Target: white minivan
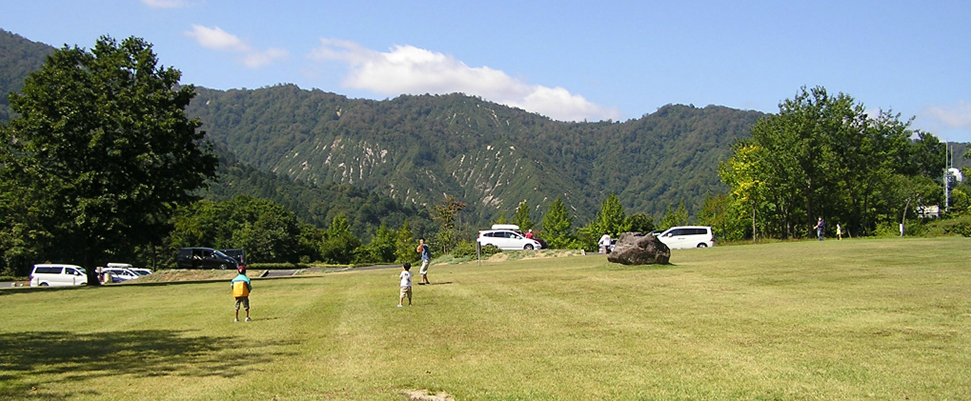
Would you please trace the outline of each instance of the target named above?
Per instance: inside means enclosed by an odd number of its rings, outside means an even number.
[[[477,240],[480,246],[492,245],[502,250],[538,250],[543,248],[542,243],[535,239],[526,238],[526,236],[520,232],[518,225],[504,224],[494,224],[491,230],[484,230],[479,232]]]
[[[79,266],[64,264],[36,264],[33,268],[30,278],[30,287],[47,286],[75,286],[87,284],[87,274],[85,269]]]
[[[671,249],[703,248],[714,246],[714,240],[711,227],[705,226],[682,226],[680,227],[673,227],[659,234],[656,234],[657,238]]]

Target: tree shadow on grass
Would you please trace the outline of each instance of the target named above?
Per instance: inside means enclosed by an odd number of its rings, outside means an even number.
[[[119,375],[131,375],[135,377],[169,376],[190,377],[218,377],[231,378],[245,373],[264,363],[286,355],[266,348],[282,344],[278,342],[264,342],[255,346],[247,344],[246,351],[227,356],[223,351],[238,348],[238,341],[230,337],[192,336],[189,332],[177,330],[138,330],[132,331],[81,334],[63,331],[0,333],[0,399],[27,397],[32,388],[44,388],[43,398],[69,398],[76,394],[51,394],[59,382],[89,382],[96,393],[97,378]]]

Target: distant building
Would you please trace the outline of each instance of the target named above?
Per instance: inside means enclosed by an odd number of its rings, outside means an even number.
[[[917,209],[918,216],[925,219],[930,218],[940,218],[940,210],[939,206],[935,205],[929,205],[927,206],[919,206]]]

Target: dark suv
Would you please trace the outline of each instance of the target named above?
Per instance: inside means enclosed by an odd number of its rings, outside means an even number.
[[[191,269],[225,269],[229,268],[236,269],[238,265],[237,261],[231,257],[217,250],[210,248],[194,247],[182,248],[178,250],[176,263],[178,268]]]

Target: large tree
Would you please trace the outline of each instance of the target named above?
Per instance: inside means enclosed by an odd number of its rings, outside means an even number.
[[[573,248],[578,246],[575,231],[573,225],[574,216],[570,214],[561,197],[557,197],[555,201],[550,205],[547,213],[542,219],[543,238],[546,240],[550,248]]]
[[[873,116],[850,96],[842,93],[831,95],[822,87],[803,89],[793,98],[779,103],[780,112],[760,119],[752,128],[752,136],[737,142],[734,147],[735,154],[721,166],[720,172],[723,180],[730,186],[732,197],[751,208],[753,233],[760,226],[764,235],[776,237],[799,237],[809,234],[817,217],[824,217],[832,228],[838,223],[856,233],[864,234],[872,233],[878,224],[892,223],[899,218],[898,213],[910,197],[898,195],[895,186],[901,181],[890,179],[898,175],[909,177],[935,175],[942,171],[943,161],[937,157],[940,147],[934,136],[915,132],[909,129],[910,121],[901,121],[899,114],[883,111]]]
[[[196,199],[192,192],[205,186],[206,179],[214,177],[217,160],[199,128],[199,121],[187,119],[185,109],[194,95],[193,85],[179,86],[179,70],[160,66],[150,44],[134,36],[119,42],[104,35],[91,50],[65,46],[48,57],[42,69],[30,75],[21,92],[10,96],[11,107],[20,116],[2,128],[0,181],[13,191],[18,203],[2,209],[19,209],[30,213],[3,216],[13,233],[24,232],[45,240],[34,260],[80,261],[89,271],[89,283],[97,283],[92,269],[122,248],[161,242],[173,210]]]

